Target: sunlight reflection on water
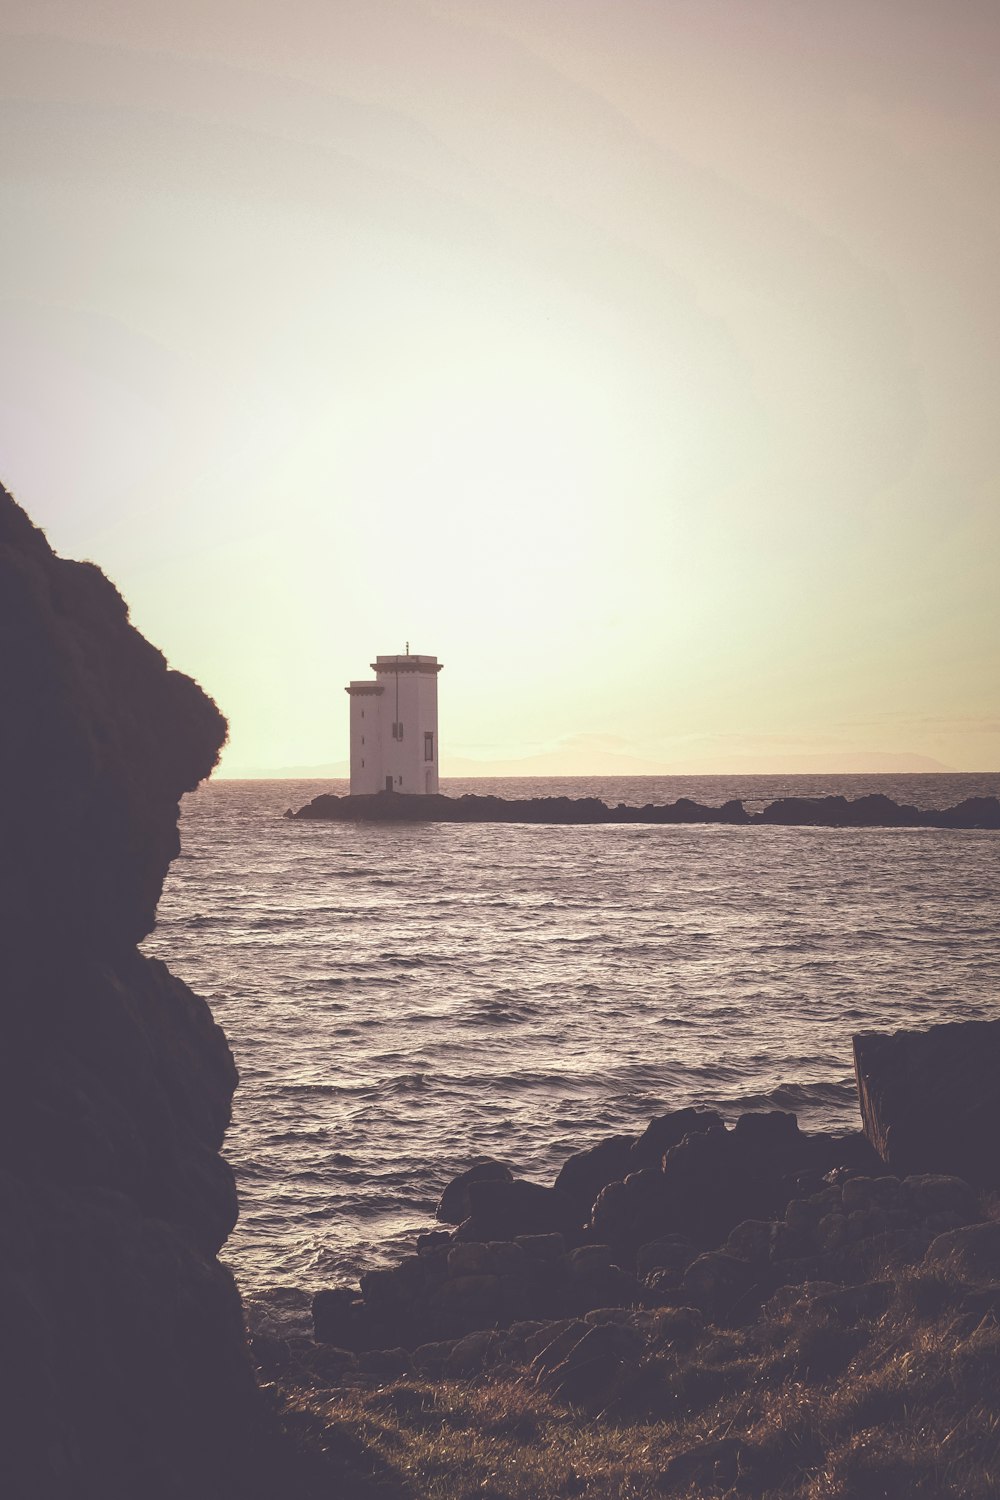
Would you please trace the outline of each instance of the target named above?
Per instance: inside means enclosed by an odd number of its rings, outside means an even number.
[[[477,1154],[498,1154],[524,1173],[550,1181],[565,1156],[611,1130],[642,1128],[651,1114],[690,1103],[711,1104],[731,1116],[746,1108],[794,1108],[806,1128],[852,1128],[857,1118],[849,1044],[852,1031],[1000,1014],[1000,960],[995,941],[998,834],[985,832],[664,826],[655,828],[425,825],[371,826],[290,822],[279,817],[331,783],[221,782],[185,800],[182,854],[168,879],[156,932],[146,945],[210,1001],[231,1042],[242,1076],[226,1150],[241,1184],[241,1220],[226,1252],[246,1288],[287,1282],[314,1286],[383,1259],[425,1223],[443,1183]],[[620,779],[541,786],[616,801],[667,801],[683,794],[716,803],[749,790],[764,801],[789,790],[788,778]],[[1000,777],[817,778],[794,792],[883,790],[925,806],[1000,789]],[[540,787],[505,783],[506,795],[530,795]]]

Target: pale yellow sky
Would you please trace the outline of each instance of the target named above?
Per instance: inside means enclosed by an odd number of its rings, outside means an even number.
[[[0,474],[60,551],[97,560],[126,593],[137,625],[217,696],[233,725],[227,768],[315,765],[347,756],[347,680],[405,642],[442,658],[442,762],[546,756],[551,770],[598,768],[619,756],[687,770],[825,764],[865,752],[929,757],[962,770],[1000,769],[997,378],[1000,13],[993,4],[907,0],[391,0],[179,0],[174,4],[6,0],[0,14],[0,208]]]

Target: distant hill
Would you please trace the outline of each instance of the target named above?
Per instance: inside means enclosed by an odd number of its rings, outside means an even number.
[[[220,780],[236,779],[243,780],[262,780],[279,779],[302,780],[342,779],[350,776],[349,761],[287,767],[230,767],[223,765],[221,774],[213,779]]]
[[[440,773],[445,777],[462,778],[505,776],[637,776],[670,774],[671,768],[663,763],[613,751],[592,748],[579,750],[571,748],[551,751],[527,757],[485,761],[456,756],[444,756]]]
[[[735,775],[947,773],[956,769],[935,759],[915,754],[871,751],[797,755],[728,756],[680,762],[655,761],[616,752],[582,749],[558,750],[525,758],[485,761],[454,757],[443,762],[442,775],[458,778],[528,776],[534,777],[557,776]]]
[[[668,774],[708,775],[747,774],[771,775],[794,774],[869,774],[954,773],[956,768],[931,757],[905,752],[859,751],[782,755],[730,756],[691,763],[674,763],[668,769]]]

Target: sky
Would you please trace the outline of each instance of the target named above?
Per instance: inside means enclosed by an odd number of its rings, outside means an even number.
[[[714,771],[912,767],[1000,770],[1000,431],[995,410],[1000,350],[1000,9],[990,0],[320,0],[0,0],[0,476],[62,554],[96,560],[127,597],[135,624],[219,700],[231,723],[226,773],[335,764],[347,758],[348,681],[405,644],[441,659],[441,770],[542,765],[554,773],[624,769]]]

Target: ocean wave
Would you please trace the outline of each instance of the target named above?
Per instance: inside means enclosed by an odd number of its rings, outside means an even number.
[[[845,1105],[856,1104],[857,1098],[856,1084],[852,1078],[849,1082],[832,1080],[808,1083],[782,1083],[767,1091],[751,1091],[720,1097],[715,1100],[715,1107],[724,1112],[778,1110],[794,1113],[818,1105]]]
[[[237,1173],[242,1214],[228,1251],[245,1283],[330,1277],[336,1266],[364,1266],[413,1233],[445,1180],[480,1154],[498,1155],[538,1181],[551,1181],[565,1157],[608,1134],[641,1131],[652,1115],[693,1103],[717,1107],[730,1119],[747,1110],[789,1108],[809,1127],[857,1128],[858,1108],[850,1066],[850,1034],[1000,1012],[1000,956],[994,944],[997,836],[900,838],[813,830],[803,839],[780,829],[749,851],[742,830],[622,829],[439,828],[416,849],[410,836],[342,825],[333,837],[281,819],[290,794],[283,784],[220,783],[186,800],[182,830],[187,858],[169,876],[156,931],[146,946],[214,1005],[242,1073],[225,1150]],[[746,777],[724,782],[591,783],[587,792],[608,801],[722,800],[764,789]],[[960,777],[948,784],[947,805],[967,794]],[[762,802],[789,789],[779,778]]]

